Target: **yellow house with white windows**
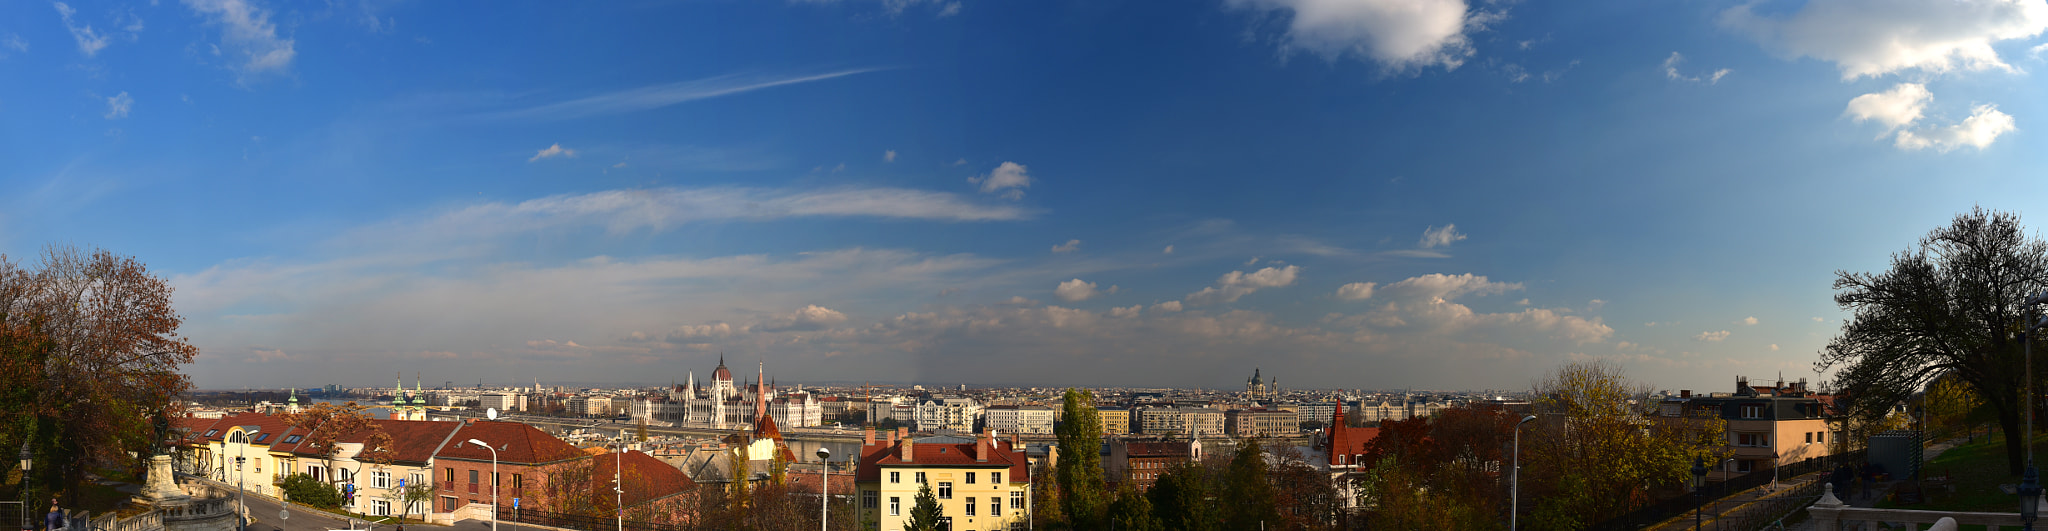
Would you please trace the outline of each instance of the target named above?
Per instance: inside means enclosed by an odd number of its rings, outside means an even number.
[[[1025,529],[1031,509],[1029,465],[1021,446],[1015,440],[999,441],[986,432],[975,438],[953,437],[910,438],[903,428],[878,441],[873,431],[868,431],[857,467],[856,484],[860,520],[870,531],[901,531],[906,528],[921,486],[929,483],[937,498],[943,518],[950,520],[953,531],[987,531]]]

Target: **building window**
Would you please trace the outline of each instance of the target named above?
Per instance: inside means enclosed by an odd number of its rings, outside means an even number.
[[[965,477],[965,484],[975,484],[976,480],[977,472],[966,472]]]
[[[889,473],[890,483],[900,483],[900,472],[893,471]]]
[[[444,482],[452,484],[456,481],[456,475],[455,470],[451,467],[445,468],[445,475]]]
[[[989,509],[989,515],[993,517],[998,517],[1002,515],[1000,498],[991,498]]]
[[[478,483],[479,477],[479,471],[473,469],[468,471],[469,473],[469,483],[473,484]]]
[[[1816,432],[1816,438],[1815,442],[1824,443],[1826,442],[1826,431]]]
[[[391,478],[390,473],[380,470],[372,471],[371,484],[372,488],[382,488],[386,489],[390,488]]]
[[[890,497],[889,506],[889,514],[892,516],[896,516],[900,514],[900,497]]]
[[[1025,495],[1023,491],[1012,491],[1009,496],[1010,508],[1020,510],[1024,508]]]
[[[491,486],[496,487],[500,485],[500,476],[498,472],[491,472]]]
[[[457,508],[457,498],[449,497],[443,497],[444,503],[444,512],[454,512]]]
[[[388,516],[391,514],[389,501],[377,500],[372,500],[373,514],[380,516]]]
[[[968,497],[965,501],[964,508],[966,516],[976,516],[977,508],[976,499],[973,497]]]
[[[411,474],[410,485],[416,487],[426,484],[425,474],[416,472]]]
[[[952,497],[952,482],[939,482],[937,489],[937,498],[942,500],[951,499]]]
[[[1741,406],[1741,412],[1742,418],[1749,419],[1755,419],[1762,418],[1764,407],[1759,404],[1747,404]]]
[[[916,483],[921,484],[926,484],[926,472],[915,472],[915,479]]]
[[[990,472],[990,483],[1000,486],[1002,482],[1002,472]]]
[[[1805,435],[1805,443],[1812,443],[1814,438],[1814,432],[1807,432]]]
[[[1736,445],[1747,447],[1765,447],[1770,446],[1769,434],[1739,433],[1737,437]]]
[[[1736,460],[1736,472],[1741,473],[1748,473],[1754,471],[1754,460]]]
[[[862,491],[862,508],[867,509],[873,509],[877,507],[878,503],[878,491]]]

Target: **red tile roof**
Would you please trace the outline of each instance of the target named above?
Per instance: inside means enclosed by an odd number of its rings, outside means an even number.
[[[1367,453],[1367,449],[1380,432],[1379,428],[1348,427],[1344,423],[1343,408],[1339,405],[1328,428],[1327,451],[1329,465],[1340,465],[1340,456],[1357,456]],[[1356,457],[1343,458],[1343,464],[1352,465]]]
[[[626,485],[624,497],[624,506],[631,507],[653,500],[664,498],[694,489],[696,485],[681,470],[645,453],[637,451],[626,451],[622,462],[619,453],[606,453],[593,458],[592,487],[600,495],[611,495],[611,484],[615,467],[622,467]]]
[[[491,421],[476,421],[461,427],[437,453],[434,457],[488,462],[492,460],[492,451],[466,442],[471,439],[476,439],[498,448],[496,455],[498,462],[521,464],[541,464],[579,457],[583,455],[573,446],[536,428],[522,423]]]
[[[450,441],[451,435],[462,423],[451,421],[412,421],[376,419],[371,421],[390,438],[393,447],[386,449],[393,453],[388,458],[395,462],[424,464],[432,458],[444,442]],[[309,438],[303,438],[289,447],[279,446],[296,455],[314,457],[325,456],[325,450],[314,446]],[[335,442],[366,443],[371,434],[367,429],[336,436]],[[330,428],[323,426],[310,433]],[[366,447],[365,452],[374,450]]]
[[[893,445],[881,444],[864,446],[858,468],[856,481],[865,482],[880,481],[880,467],[1008,467],[1009,483],[1029,483],[1029,463],[1024,451],[1010,446],[1009,441],[990,441],[991,452],[986,462],[978,460],[974,454],[977,445],[973,443],[913,443],[913,461],[907,462],[900,459],[902,440]]]

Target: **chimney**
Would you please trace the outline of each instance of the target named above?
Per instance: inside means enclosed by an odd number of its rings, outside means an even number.
[[[1691,394],[1691,390],[1680,390],[1680,398],[1690,398],[1692,393]]]
[[[987,462],[993,437],[991,433],[985,427],[984,430],[976,439],[976,444],[975,453],[977,462]]]
[[[875,445],[875,432],[871,427],[864,430],[864,441],[863,446],[865,447]]]
[[[1010,436],[1009,441],[1009,447],[1008,451],[1020,451],[1021,446],[1020,443],[1020,439],[1017,433],[1013,432]]]
[[[894,446],[898,439],[897,432],[891,431],[886,433],[887,441],[887,446]]]
[[[900,460],[907,463],[914,462],[914,441],[907,436],[900,439]]]

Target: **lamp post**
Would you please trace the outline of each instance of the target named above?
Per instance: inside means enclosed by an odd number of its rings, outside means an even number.
[[[830,450],[821,444],[816,453],[821,462],[821,531],[826,531],[828,526],[829,500],[829,464]]]
[[[238,512],[237,517],[238,525],[238,529],[246,531],[246,512],[245,493],[243,479],[243,468],[246,458],[238,455],[235,460],[237,475],[237,482],[238,494],[237,498]]]
[[[2026,466],[2018,493],[2021,497],[2021,512],[2024,529],[2031,531],[2033,522],[2038,515],[2039,496],[2042,490],[2039,481],[2039,475],[2033,460],[2033,414],[2037,399],[2033,387],[2035,375],[2031,368],[2031,334],[2048,320],[2036,321],[2034,307],[2048,302],[2048,292],[2043,292],[2027,299],[2024,303],[2026,310],[2026,329],[2022,334],[2024,358],[2024,368],[2027,394],[2023,409],[2026,413],[2026,447],[2027,453]]]
[[[1519,469],[1519,435],[1521,427],[1528,422],[1535,420],[1537,416],[1529,415],[1520,420],[1515,426],[1514,435],[1514,447],[1513,464],[1511,474],[1511,520],[1510,531],[1516,530],[1518,522],[1518,491]]]
[[[1695,457],[1695,463],[1690,471],[1695,476],[1694,495],[1696,506],[1696,517],[1695,527],[1696,531],[1700,530],[1703,524],[1703,504],[1701,501],[1701,494],[1704,484],[1704,478],[1708,471],[1703,461],[1703,458]]]
[[[498,477],[497,464],[497,457],[495,448],[477,439],[472,438],[467,441],[468,442],[485,448],[490,451],[492,458],[492,464],[491,485],[493,505],[492,524],[492,530],[496,531],[498,519],[497,513],[498,503],[498,490],[497,481]]]
[[[615,457],[615,473],[614,477],[615,503],[615,518],[618,531],[623,531],[623,487],[622,464],[624,457],[626,433],[624,429],[621,429],[617,445],[619,451]]]

